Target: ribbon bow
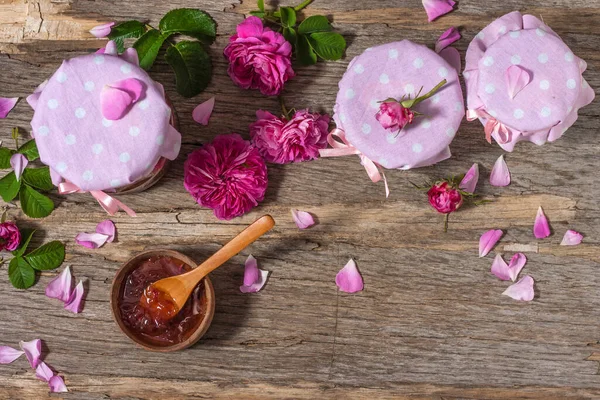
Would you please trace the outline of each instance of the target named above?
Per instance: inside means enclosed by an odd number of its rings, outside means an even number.
[[[497,135],[497,141],[501,144],[505,144],[511,141],[513,132],[517,133],[518,131],[513,130],[494,118],[488,113],[482,109],[478,109],[474,110],[467,110],[466,116],[468,121],[472,121],[479,118],[485,118],[487,121],[484,128],[486,139],[490,144],[493,133]]]
[[[350,144],[346,138],[344,131],[338,128],[334,128],[327,136],[327,141],[331,147],[327,149],[320,149],[319,152],[321,157],[336,157],[356,154],[361,158],[361,164],[365,169],[370,179],[375,183],[383,179],[386,193],[386,198],[389,197],[389,188],[386,177],[382,170],[380,171],[378,164],[371,160]],[[340,141],[336,140],[337,137]]]
[[[88,191],[98,202],[103,209],[111,216],[116,214],[121,209],[127,213],[130,217],[136,217],[136,213],[130,208],[121,202],[102,191],[98,190]],[[70,182],[61,182],[58,187],[58,192],[61,194],[86,193],[74,184]]]

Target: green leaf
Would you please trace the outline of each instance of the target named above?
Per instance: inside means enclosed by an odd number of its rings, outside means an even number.
[[[10,261],[8,270],[9,276],[10,281],[14,287],[21,289],[26,289],[32,286],[35,282],[35,272],[33,268],[21,257],[15,257]]]
[[[301,22],[298,28],[298,33],[303,35],[312,33],[321,32],[327,32],[332,31],[332,27],[328,19],[324,16],[320,15],[312,16],[307,18]]]
[[[340,34],[333,32],[318,32],[316,33],[312,33],[309,38],[309,43],[317,55],[323,59],[328,60],[338,60],[342,58],[346,47],[345,39]]]
[[[50,215],[54,208],[52,200],[37,191],[29,185],[26,184],[22,186],[20,193],[20,200],[22,209],[27,216],[34,218],[42,218]]]
[[[260,11],[264,12],[265,10],[264,4],[264,0],[258,0],[257,3],[257,5]]]
[[[283,35],[286,40],[291,43],[294,47],[296,46],[297,38],[297,34],[295,29],[293,28],[289,28],[285,27],[287,28],[283,28]]]
[[[259,11],[250,11],[250,15],[255,16],[261,18],[261,19],[265,17],[265,12]]]
[[[210,80],[212,72],[212,67],[210,57],[199,42],[186,41],[182,41],[168,48],[165,56],[166,60],[175,72],[176,78],[176,85],[178,93],[185,97],[191,97],[197,95],[206,88]]]
[[[296,52],[296,57],[298,61],[303,65],[311,65],[316,64],[317,60],[317,56],[316,54],[310,45],[308,41],[308,37],[304,35],[299,35],[297,39]]]
[[[143,35],[131,46],[136,49],[141,67],[146,70],[149,70],[152,66],[164,41],[168,38],[169,34],[162,34],[159,30],[151,29]]]
[[[146,30],[146,26],[142,22],[131,20],[119,24],[112,27],[110,34],[108,36],[109,39],[115,41],[117,48],[120,53],[124,51],[124,39],[129,38],[138,38],[143,35]]]
[[[21,181],[17,181],[16,177],[14,172],[10,172],[9,174],[0,179],[0,195],[5,202],[9,202],[13,200],[18,194],[21,187]]]
[[[43,191],[48,191],[53,190],[54,186],[52,182],[50,174],[49,167],[44,167],[40,168],[26,168],[23,172],[22,178],[25,183],[35,188],[39,189]]]
[[[32,237],[36,230],[34,229],[23,229],[20,231],[21,235],[21,242],[18,248],[11,253],[16,257],[19,256],[22,256],[25,252],[27,248]]]
[[[280,7],[281,23],[284,28],[286,28],[295,27],[296,23],[297,15],[296,17],[296,12],[293,8],[289,7]]]
[[[213,43],[216,36],[216,23],[208,13],[197,9],[182,8],[169,11],[159,22],[159,28],[162,33],[168,35],[179,33],[193,37],[209,44]]]
[[[10,159],[15,152],[14,150],[3,147],[0,147],[0,169],[8,169],[12,168],[11,164],[10,163]]]
[[[51,270],[59,267],[63,263],[65,256],[65,247],[63,243],[59,241],[54,241],[47,243],[24,256],[24,258],[29,264],[33,268],[37,270]]]
[[[20,146],[17,152],[22,154],[26,156],[26,157],[29,161],[33,161],[39,158],[39,153],[36,144],[35,140],[30,140],[21,146]]]

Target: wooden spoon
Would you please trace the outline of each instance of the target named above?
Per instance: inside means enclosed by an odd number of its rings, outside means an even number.
[[[209,258],[194,269],[187,273],[166,278],[156,281],[146,288],[142,297],[141,302],[155,317],[165,321],[175,316],[183,307],[194,289],[203,278],[237,254],[275,226],[275,222],[270,215],[265,215],[254,222]]]

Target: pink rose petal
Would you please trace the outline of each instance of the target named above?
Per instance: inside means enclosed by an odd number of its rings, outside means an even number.
[[[526,256],[522,253],[516,253],[511,259],[509,263],[508,267],[510,278],[513,282],[516,280],[520,272],[525,265],[527,261]]]
[[[483,257],[487,255],[494,247],[498,241],[499,241],[503,234],[503,230],[489,230],[480,237],[479,246],[479,257]]]
[[[109,35],[111,31],[112,26],[114,26],[116,22],[111,22],[104,24],[93,27],[89,32],[94,36],[97,38],[103,38]]]
[[[517,94],[522,90],[529,84],[531,80],[531,76],[529,72],[522,67],[518,65],[511,65],[506,71],[505,76],[507,83],[508,93],[511,99],[514,99]]]
[[[108,120],[120,120],[126,113],[130,105],[137,101],[140,97],[143,90],[142,82],[134,78],[129,78],[114,83],[110,85],[105,85],[101,92],[101,111],[103,116]]]
[[[49,384],[50,392],[57,393],[64,392],[68,392],[68,390],[64,382],[62,377],[55,375],[50,379]]]
[[[54,375],[54,373],[50,368],[45,362],[40,362],[36,369],[36,377],[44,381],[49,382],[50,380]]]
[[[511,182],[509,169],[502,154],[497,160],[494,165],[491,172],[490,177],[490,181],[491,185],[499,187],[508,186]]]
[[[45,290],[46,296],[50,298],[58,299],[64,302],[68,301],[71,295],[72,291],[72,277],[70,269],[70,266],[67,266],[57,277],[50,281]]]
[[[120,56],[120,58],[136,66],[139,66],[139,57],[136,49],[134,48],[127,48]]]
[[[41,339],[35,339],[28,342],[21,341],[20,344],[21,349],[23,350],[32,368],[36,368],[40,362],[41,352]]]
[[[534,236],[538,239],[542,239],[550,236],[551,232],[548,220],[543,211],[541,205],[538,209],[534,224],[533,229]]]
[[[16,180],[19,181],[21,176],[29,161],[28,160],[25,155],[18,153],[13,154],[10,159],[10,164],[14,171],[15,172]]]
[[[350,259],[346,265],[340,270],[336,276],[335,280],[336,284],[341,291],[348,293],[354,293],[363,290],[363,280],[354,260]]]
[[[501,280],[506,281],[511,280],[509,268],[508,264],[503,259],[502,255],[497,254],[493,261],[491,269],[491,273]]]
[[[292,209],[291,211],[293,220],[299,229],[305,229],[310,227],[314,225],[315,223],[313,216],[308,212]]]
[[[459,188],[464,191],[470,193],[474,193],[479,179],[479,170],[478,165],[476,162],[467,172],[462,180],[459,185]]]
[[[461,35],[456,27],[451,27],[442,34],[437,41],[435,45],[435,49],[436,53],[440,53],[444,49],[460,39]]]
[[[65,309],[74,313],[78,313],[81,311],[82,303],[84,295],[84,291],[83,282],[79,281],[78,285],[76,286],[67,302],[64,307]]]
[[[422,3],[428,16],[428,21],[431,22],[439,17],[452,11],[455,4],[454,0],[422,0]]]
[[[7,364],[11,363],[17,359],[22,355],[25,353],[23,352],[8,346],[0,346],[0,364]]]
[[[88,233],[83,232],[76,235],[75,239],[76,243],[87,248],[91,249],[95,249],[103,246],[108,240],[109,236],[104,234],[98,233]]]
[[[0,97],[0,119],[6,118],[10,111],[14,108],[17,103],[19,99],[18,97],[14,98],[4,98]]]
[[[258,270],[257,260],[251,255],[249,255],[245,263],[244,277],[243,284],[245,286],[250,286],[259,280],[260,276],[259,269]]]
[[[115,42],[111,40],[112,41],[108,41],[104,49],[105,50],[101,52],[100,50],[96,52],[99,53],[109,55],[118,56],[118,50]]]
[[[572,246],[577,245],[581,243],[583,239],[583,235],[573,230],[567,230],[560,244],[560,245],[565,246]]]
[[[215,101],[215,97],[212,97],[209,99],[195,107],[192,113],[193,118],[197,123],[207,126],[214,107]]]
[[[108,219],[99,223],[96,228],[96,233],[102,234],[108,236],[106,242],[110,243],[114,241],[116,232],[116,228],[114,222]]]
[[[516,300],[523,301],[531,301],[534,297],[534,281],[531,276],[527,275],[519,280],[518,282],[513,284],[506,289],[502,294],[510,297]]]

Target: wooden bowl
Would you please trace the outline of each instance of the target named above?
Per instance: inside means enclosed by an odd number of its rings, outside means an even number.
[[[125,278],[142,262],[154,256],[166,256],[174,258],[190,266],[192,269],[198,265],[188,257],[176,251],[164,249],[156,249],[143,252],[128,260],[117,272],[113,281],[111,289],[111,297],[110,302],[113,316],[117,324],[126,336],[146,350],[161,352],[169,352],[181,350],[189,347],[196,343],[205,333],[210,325],[214,316],[215,304],[215,296],[213,286],[208,276],[204,278],[201,282],[204,286],[204,291],[203,296],[206,302],[206,312],[203,319],[201,319],[188,338],[182,342],[170,345],[160,345],[144,340],[145,339],[131,331],[124,323],[122,319],[119,304],[119,300],[124,284]]]

